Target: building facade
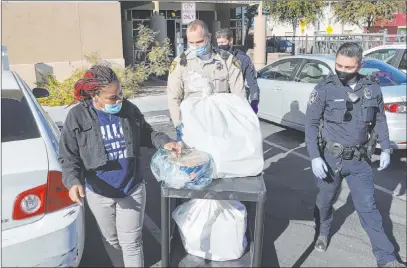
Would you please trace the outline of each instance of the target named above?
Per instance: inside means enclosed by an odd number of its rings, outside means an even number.
[[[52,73],[60,80],[69,77],[74,70],[80,67],[89,67],[86,56],[97,52],[101,58],[119,66],[131,65],[134,55],[134,38],[137,34],[138,24],[151,25],[152,15],[164,18],[164,23],[159,25],[157,30],[165,34],[175,47],[176,32],[180,32],[181,36],[185,38],[186,25],[182,24],[181,17],[182,1],[70,1],[52,2],[42,1],[28,2],[9,1],[2,4],[2,45],[7,46],[10,66],[11,70],[15,70],[32,87],[37,80],[39,71]],[[196,6],[196,17],[207,23],[214,42],[215,33],[219,28],[230,27],[233,33],[235,44],[242,44],[245,37],[243,8],[249,4],[241,1],[228,1],[224,3],[213,1],[197,1]],[[265,43],[265,20],[257,19],[258,29],[256,40],[259,44],[257,48],[259,54],[265,53],[265,48],[260,44]],[[265,54],[254,59],[256,65],[265,65]],[[250,1],[254,3],[261,1]]]
[[[96,52],[103,58],[122,66],[124,65],[121,28],[120,3],[115,2],[8,2],[2,4],[2,45],[7,46],[10,69],[16,71],[32,87],[37,80],[38,68],[44,68],[49,72],[55,74],[58,79],[64,79],[70,76],[75,69],[86,65],[85,56]]]

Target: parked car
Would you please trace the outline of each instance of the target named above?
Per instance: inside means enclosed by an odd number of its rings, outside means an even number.
[[[293,44],[290,40],[282,39],[282,37],[276,37],[272,36],[274,37],[267,37],[266,39],[267,53],[291,53],[293,48]]]
[[[381,60],[401,70],[407,74],[407,60],[406,49],[407,45],[404,43],[401,44],[385,45],[377,46],[365,51],[364,54],[365,57],[374,58]]]
[[[45,97],[49,94],[47,90],[39,88],[30,89],[17,73],[9,71],[2,71],[1,107],[2,171],[1,221],[2,225],[2,267],[9,267],[77,267],[82,256],[85,236],[84,210],[81,206],[72,203],[67,190],[62,183],[61,167],[58,161],[58,147],[60,132],[58,128],[39,104],[35,98]]]
[[[261,94],[261,98],[258,115],[261,118],[286,126],[302,131],[304,131],[306,107],[311,93],[315,86],[331,73],[335,71],[335,56],[317,55],[300,55],[284,57],[258,71],[258,83]],[[385,111],[389,128],[390,140],[394,149],[407,149],[406,124],[406,88],[407,78],[406,74],[394,67],[376,59],[364,59],[364,63],[359,73],[366,75],[374,74],[379,78],[385,104]]]

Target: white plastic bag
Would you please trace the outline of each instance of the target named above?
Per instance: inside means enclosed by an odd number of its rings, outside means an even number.
[[[179,228],[183,244],[186,251],[190,254],[210,260],[219,261],[225,261],[238,259],[243,255],[247,246],[247,239],[245,235],[247,223],[247,214],[245,206],[241,203],[237,201],[213,200],[193,199],[177,207],[172,216]]]
[[[228,93],[216,93],[205,97],[194,97],[188,98],[181,103],[180,107],[183,126],[182,133],[182,139],[188,146],[208,153],[213,157],[216,167],[217,174],[214,178],[227,178],[253,176],[260,174],[262,172],[264,165],[262,142],[262,137],[258,118],[246,100],[234,94]]]

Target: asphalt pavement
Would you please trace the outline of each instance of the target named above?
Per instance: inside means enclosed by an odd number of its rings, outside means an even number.
[[[268,193],[267,194],[264,241],[263,246],[263,267],[375,267],[376,263],[373,255],[368,237],[360,225],[359,219],[354,209],[346,183],[342,184],[342,190],[334,206],[335,211],[332,229],[332,237],[328,250],[323,253],[313,250],[314,229],[313,212],[317,190],[305,146],[303,133],[262,121],[261,126],[264,139],[264,152],[265,164],[264,177]],[[391,165],[384,171],[377,171],[378,163],[378,156],[374,156],[373,163],[377,206],[382,214],[385,231],[393,242],[402,260],[406,260],[406,157],[405,152],[393,154]],[[158,266],[160,261],[160,198],[159,185],[151,173],[149,166],[150,159],[156,150],[142,149],[147,185],[147,194],[146,217],[143,234],[145,261],[145,267]],[[86,237],[85,248],[80,267],[96,266],[101,267],[112,266],[103,247],[101,238],[91,214],[87,209],[86,214]],[[156,129],[175,137],[175,132],[172,125],[168,120],[168,111],[148,112],[146,116]]]

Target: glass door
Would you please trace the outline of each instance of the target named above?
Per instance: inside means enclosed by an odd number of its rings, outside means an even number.
[[[178,55],[187,49],[187,45],[186,32],[187,25],[183,25],[181,20],[180,19],[176,19],[175,22],[175,37],[176,42],[175,43],[176,51],[176,55]]]

